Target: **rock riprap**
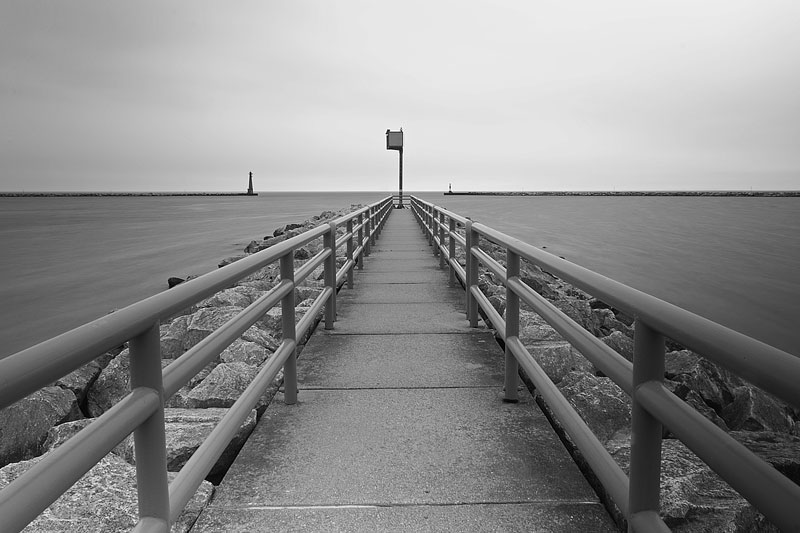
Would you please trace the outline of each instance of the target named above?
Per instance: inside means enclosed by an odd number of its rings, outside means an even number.
[[[130,352],[123,346],[98,358],[47,387],[0,411],[0,488],[5,486],[69,438],[91,423],[129,393]],[[184,465],[279,346],[281,338],[281,313],[278,305],[247,330],[165,403],[168,470],[172,476]],[[130,435],[32,524],[25,531],[130,531],[138,517],[133,439]],[[270,265],[248,276],[235,285],[191,306],[160,326],[162,368],[168,365],[275,286],[279,273],[277,265]],[[345,214],[361,206],[352,206],[339,212],[327,211],[302,223],[284,225],[263,239],[249,243],[243,254],[220,261],[220,268]],[[276,392],[283,376],[279,373],[212,469],[207,478],[217,480],[224,473],[255,426],[258,418]],[[172,531],[188,531],[213,493],[213,485],[205,480]],[[321,293],[323,272],[320,266],[295,292],[298,319],[307,311],[313,299]],[[319,251],[322,242],[318,239],[295,252],[296,266]],[[172,277],[168,282],[170,288],[192,277]]]
[[[668,339],[665,366],[665,387],[797,483],[800,477],[800,466],[798,413],[777,399],[704,358]],[[540,316],[523,303],[520,312],[519,338],[544,371],[623,468],[627,469],[630,444],[630,397],[610,379],[604,376]],[[662,466],[662,517],[675,531],[778,531],[772,525],[669,432],[666,428]],[[520,279],[569,317],[627,360],[633,360],[633,319],[536,266],[522,260]],[[478,286],[499,314],[505,318],[505,288],[488,269],[480,266]],[[482,240],[480,246],[505,267],[505,251],[493,243]],[[465,267],[465,255],[459,246],[455,257]],[[554,421],[557,430],[564,435],[564,430]]]

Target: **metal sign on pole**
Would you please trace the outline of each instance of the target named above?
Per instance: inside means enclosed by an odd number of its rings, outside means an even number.
[[[401,209],[404,208],[403,203],[403,133],[402,128],[398,131],[394,131],[386,130],[386,138],[387,150],[399,150],[399,203],[397,208]]]

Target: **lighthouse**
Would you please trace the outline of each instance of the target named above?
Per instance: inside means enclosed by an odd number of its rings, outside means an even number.
[[[255,194],[253,190],[253,173],[249,171],[249,183],[247,193],[247,195],[252,196],[256,195]]]

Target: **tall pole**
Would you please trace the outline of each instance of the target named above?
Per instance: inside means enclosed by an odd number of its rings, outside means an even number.
[[[402,146],[399,151],[399,204],[398,208],[400,209],[404,208],[403,205],[403,151]]]

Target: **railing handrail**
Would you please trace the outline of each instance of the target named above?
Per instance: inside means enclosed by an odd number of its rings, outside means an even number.
[[[755,385],[768,390],[800,409],[800,389],[797,385],[796,377],[800,371],[800,358],[670,303],[575,264],[479,223],[473,223],[472,228],[480,234],[507,247],[550,273],[634,317],[639,317],[668,337],[738,374]]]
[[[793,405],[800,408],[800,359],[794,356],[659,299],[571,263],[496,230],[412,196],[410,204],[442,263],[450,264],[451,276],[458,275],[465,287],[467,298],[467,315],[472,326],[477,326],[477,307],[481,308],[506,345],[506,398],[515,400],[517,364],[522,366],[552,411],[575,443],[632,528],[643,531],[668,530],[658,515],[662,424],[666,425],[683,443],[781,529],[794,530],[800,528],[796,511],[800,503],[800,488],[664,387],[665,335]],[[590,361],[632,397],[632,412],[630,478],[624,473],[528,351],[518,337],[519,301],[524,301]],[[622,357],[528,286],[518,277],[522,258],[634,317],[634,354],[632,363]],[[506,287],[506,322],[477,287],[479,262],[498,277]],[[481,235],[506,250],[506,268],[479,247]],[[465,248],[466,268],[462,268],[453,255],[456,243]],[[453,220],[466,221],[464,238],[455,231]]]
[[[277,261],[279,257],[316,239],[329,230],[328,224],[323,224],[304,233],[281,242],[230,264],[142,300],[9,356],[0,360],[0,409],[53,382],[103,353],[122,344],[148,327],[153,321],[166,318],[219,291],[231,286],[237,281]],[[336,223],[352,219],[385,201],[382,200],[332,221]]]
[[[392,209],[392,197],[386,197],[230,264],[0,360],[0,410],[121,344],[130,341],[131,392],[96,420],[0,491],[0,529],[7,531],[21,530],[132,431],[135,438],[140,517],[136,531],[167,531],[196,490],[265,389],[283,366],[287,403],[294,403],[296,374],[294,363],[297,340],[309,330],[321,307],[326,306],[325,327],[330,329],[335,318],[335,291],[346,275],[352,287],[352,271],[359,257],[367,255]],[[174,480],[167,487],[163,408],[165,400],[267,311],[280,302],[283,307],[283,341],[254,379]],[[162,370],[158,325],[161,321],[277,261],[281,263],[281,279],[268,292]],[[325,261],[325,287],[299,322],[295,325],[294,287]],[[294,250],[324,236],[324,248],[295,271]],[[347,242],[346,263],[336,272],[336,249]],[[337,240],[337,229],[345,225],[345,234]]]

